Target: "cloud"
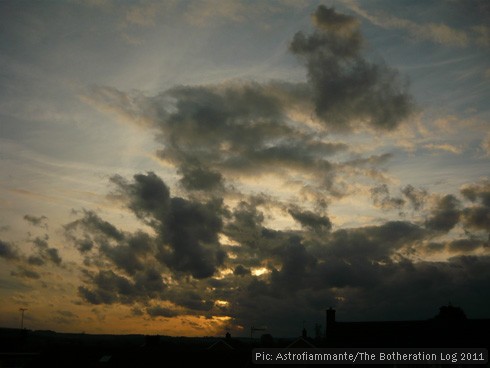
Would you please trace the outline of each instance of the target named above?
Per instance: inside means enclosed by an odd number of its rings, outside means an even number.
[[[124,237],[119,230],[113,225],[108,222],[101,219],[95,212],[87,210],[83,210],[84,216],[80,219],[65,225],[65,232],[69,232],[71,230],[81,226],[87,229],[90,229],[92,233],[103,235],[116,240],[120,240]],[[90,248],[89,244],[85,244],[82,248]]]
[[[338,13],[332,8],[319,6],[313,16],[317,30],[309,37],[300,32],[296,34],[290,46],[290,50],[303,59],[307,67],[309,84],[312,91],[316,114],[329,127],[342,130],[348,130],[359,124],[366,124],[378,129],[390,130],[395,128],[412,113],[412,103],[406,88],[399,80],[397,72],[381,64],[371,64],[361,56],[362,38],[357,20],[352,17]]]
[[[144,270],[135,274],[134,277],[126,277],[118,274],[111,270],[99,270],[96,274],[86,271],[86,284],[90,287],[80,286],[78,289],[79,294],[82,299],[91,304],[115,304],[113,303],[132,304],[141,301],[145,302],[153,298],[159,298],[166,287],[166,285],[162,278],[161,273],[150,266]]]
[[[481,148],[483,149],[485,156],[490,157],[490,133],[487,133],[487,134],[481,143]],[[490,69],[488,69],[488,75],[490,78]]]
[[[490,281],[489,258],[485,255],[467,256],[487,251],[488,243],[482,239],[462,238],[436,243],[434,232],[446,233],[465,217],[463,203],[452,194],[438,197],[425,222],[419,224],[408,221],[390,221],[377,225],[331,230],[328,215],[290,206],[288,211],[303,227],[299,230],[279,230],[266,227],[266,217],[261,210],[267,208],[269,198],[265,196],[252,197],[227,211],[220,203],[199,202],[172,196],[164,182],[155,173],[146,173],[129,180],[119,178],[114,182],[116,190],[111,192],[144,221],[153,227],[154,233],[110,231],[101,231],[99,224],[105,221],[85,212],[77,222],[82,237],[94,237],[92,250],[87,251],[105,262],[93,263],[84,273],[84,284],[78,288],[80,297],[88,304],[109,304],[144,305],[147,316],[170,318],[180,315],[230,316],[233,326],[263,323],[275,334],[291,334],[288,321],[299,316],[323,322],[322,310],[328,305],[334,306],[353,318],[379,318],[379,312],[395,318],[400,314],[415,318],[425,315],[431,317],[442,300],[472,300],[472,313],[482,313],[490,302],[477,290]],[[462,187],[461,192],[465,199],[482,208],[487,201],[487,182],[482,182]],[[428,193],[407,185],[401,190],[408,202],[420,209],[427,201]],[[208,269],[206,257],[219,251],[235,253],[233,257],[225,256],[218,262],[212,262],[205,278],[199,271]],[[421,261],[418,256],[429,253],[436,255],[447,254],[455,256],[443,262]],[[231,246],[221,246],[215,237],[219,233],[226,235]],[[428,304],[415,310],[407,307],[422,299]],[[181,257],[197,254],[202,265]],[[390,192],[380,186],[376,192],[382,198]],[[365,306],[377,304],[376,312]],[[184,250],[175,256],[177,246]],[[206,242],[217,243],[207,249]],[[113,229],[106,223],[103,229]]]
[[[214,300],[205,300],[201,292],[190,290],[185,290],[175,290],[172,299],[173,302],[183,307],[194,311],[201,312],[205,312],[209,311],[213,308],[214,304]]]
[[[171,274],[174,279],[191,276],[198,280],[211,277],[224,262],[227,254],[222,250],[217,236],[222,228],[223,205],[220,200],[214,200],[204,203],[171,196],[168,188],[162,180],[153,173],[135,175],[132,182],[117,176],[110,180],[116,188],[111,195],[120,200],[144,222],[153,227],[155,233],[151,235],[140,230],[133,233],[123,232],[91,211],[84,210],[82,217],[64,226],[68,239],[73,242],[85,257],[86,266],[98,269],[95,273],[87,270],[85,284],[79,288],[79,295],[86,301],[93,304],[133,303],[163,296],[167,286],[162,274]],[[198,304],[187,302],[188,298],[181,295],[172,294],[177,300],[190,308],[204,308]],[[41,239],[35,239],[42,249],[48,249],[47,241]],[[90,247],[83,248],[79,245],[89,243]],[[116,267],[117,272],[111,268]]]
[[[19,253],[16,247],[10,243],[0,240],[0,257],[1,257],[7,260],[14,260],[19,259]]]
[[[401,189],[403,195],[407,198],[409,202],[412,206],[414,210],[418,210],[422,208],[423,207],[425,202],[428,195],[427,191],[423,189],[417,189],[411,185],[408,185]]]
[[[280,271],[274,268],[271,274],[271,281],[274,287],[282,290],[304,288],[305,286],[304,282],[308,273],[308,269],[314,265],[316,261],[315,257],[308,253],[305,247],[302,243],[302,239],[297,236],[291,236],[285,243],[274,252],[281,263],[282,267]]]
[[[425,225],[429,229],[437,231],[446,232],[450,231],[458,222],[460,218],[461,213],[460,208],[460,202],[455,196],[451,195],[446,195],[439,199],[435,207],[431,212],[431,216],[426,220]]]
[[[45,252],[46,257],[52,262],[57,265],[60,265],[62,261],[62,259],[59,255],[58,249],[54,248],[47,248]]]
[[[413,262],[406,260],[395,262],[387,260],[383,263],[373,262],[363,257],[346,252],[346,260],[335,257],[322,257],[322,262],[309,261],[308,251],[297,245],[290,250],[289,257],[298,257],[298,263],[291,268],[272,273],[269,281],[252,280],[247,287],[242,287],[232,300],[230,308],[237,324],[261,323],[268,326],[270,333],[281,335],[295,332],[288,327],[290,321],[298,316],[323,323],[325,317],[321,311],[330,304],[354,320],[378,318],[381,312],[388,320],[402,314],[408,318],[431,318],[437,311],[437,306],[449,298],[467,302],[471,300],[473,314],[484,313],[490,300],[482,296],[477,289],[490,279],[490,273],[485,269],[489,261],[489,257],[456,257],[447,262]],[[377,308],[370,308],[374,304]]]
[[[250,275],[251,273],[250,269],[247,268],[242,265],[237,265],[239,266],[236,266],[233,272],[235,276],[236,275],[239,276]]]
[[[243,22],[248,19],[251,7],[249,7],[244,3],[237,1],[231,1],[224,4],[214,0],[208,1],[210,0],[192,4],[194,5],[188,7],[184,18],[192,25],[201,26],[201,27],[219,21]]]
[[[40,266],[45,264],[45,262],[42,257],[36,256],[30,255],[27,260],[30,265],[36,266]]]
[[[197,190],[210,191],[216,189],[223,189],[223,176],[219,172],[215,172],[204,168],[198,164],[195,166],[190,165],[182,167],[182,178],[180,181],[186,190]]]
[[[426,235],[426,231],[418,226],[412,223],[404,221],[390,221],[378,226],[371,226],[348,229],[340,229],[333,233],[328,250],[334,256],[346,259],[360,259],[375,260],[379,261],[387,259],[400,249],[423,239]]]
[[[22,266],[18,266],[16,271],[11,271],[11,275],[17,277],[32,279],[40,279],[41,275],[37,272],[26,268]]]
[[[177,316],[179,313],[174,310],[161,306],[156,306],[148,307],[146,310],[148,314],[152,317],[164,317],[168,318]]]
[[[296,208],[293,208],[288,211],[295,221],[299,222],[303,227],[307,228],[312,231],[322,233],[320,232],[329,231],[332,227],[332,223],[328,217],[316,214],[310,211],[302,211]]]
[[[106,243],[101,244],[100,249],[100,253],[104,255],[114,263],[118,268],[124,270],[128,275],[133,275],[138,271],[145,269],[145,255],[153,250],[155,246],[153,245],[154,240],[147,234],[140,231],[139,232],[125,236],[124,241],[120,241],[117,245],[113,246]]]
[[[474,26],[472,29],[475,35],[476,43],[484,47],[489,47],[490,45],[490,26],[480,25],[478,26]]]
[[[222,264],[225,254],[220,248],[218,234],[221,230],[222,224],[220,213],[222,209],[222,200],[210,200],[207,204],[178,197],[170,197],[169,189],[163,181],[153,173],[134,175],[134,182],[130,183],[118,176],[111,179],[117,188],[117,196],[139,217],[155,229],[159,235],[158,260],[176,271],[189,272],[196,278],[204,278],[209,277],[215,273],[216,267]]]
[[[159,11],[159,7],[157,3],[148,3],[143,5],[134,5],[129,7],[126,11],[126,15],[125,20],[129,24],[135,25],[143,27],[150,27],[155,25],[155,21]]]
[[[86,301],[92,304],[112,304],[118,302],[125,304],[134,302],[132,298],[133,294],[138,293],[134,284],[128,278],[118,275],[110,270],[101,270],[95,275],[88,275],[95,287],[91,290],[81,285],[78,290],[81,297]]]
[[[74,319],[79,318],[76,314],[71,311],[67,310],[58,310],[57,313],[61,316],[70,319]]]
[[[226,255],[221,249],[218,239],[218,234],[222,228],[222,221],[219,215],[221,203],[213,201],[205,204],[193,202],[180,198],[173,198],[171,204],[171,214],[165,224],[163,239],[170,245],[171,249],[161,248],[159,257],[170,267],[178,271],[189,272],[196,278],[204,278],[212,276],[216,271],[216,267],[222,264]]]
[[[372,23],[378,26],[389,29],[401,29],[407,31],[413,38],[424,41],[428,41],[439,44],[463,47],[469,46],[470,41],[470,36],[466,31],[452,28],[443,23],[430,23],[420,24],[410,20],[397,17],[384,13],[380,13],[377,15],[370,14],[354,2],[349,2],[349,8]]]
[[[247,22],[258,23],[262,28],[270,27],[273,20],[279,18],[278,14],[290,12],[305,5],[302,1],[284,1],[280,3],[274,2],[263,2],[231,1],[224,3],[218,0],[205,0],[207,1],[192,2],[186,7],[183,19],[192,26],[201,27],[212,27],[218,24],[229,23],[242,23]]]
[[[455,154],[459,154],[463,151],[461,147],[456,146],[449,144],[445,143],[447,144],[428,144],[424,145],[424,147],[430,150],[441,151],[449,152]]]
[[[49,247],[49,245],[47,241],[48,237],[43,238],[37,237],[31,242],[36,246],[36,256],[29,257],[28,262],[33,265],[36,264],[40,264],[40,261],[46,261],[51,262],[59,266],[62,262],[62,258],[60,257],[58,249],[53,247]]]
[[[290,50],[304,62],[308,71],[307,81],[298,83],[271,81],[264,83],[240,80],[232,80],[212,85],[188,86],[175,86],[151,97],[137,91],[127,93],[108,86],[92,86],[83,97],[89,103],[104,111],[115,114],[123,121],[127,121],[154,132],[157,140],[163,146],[156,154],[162,161],[176,169],[183,189],[188,192],[220,195],[243,190],[233,184],[242,179],[260,176],[276,176],[284,182],[295,181],[321,194],[344,195],[337,174],[350,175],[381,176],[373,167],[382,161],[365,160],[374,166],[366,170],[354,162],[343,162],[349,149],[347,144],[335,141],[326,134],[332,131],[348,131],[366,126],[381,130],[393,130],[412,113],[413,105],[405,84],[401,82],[397,72],[382,64],[369,63],[362,55],[362,39],[357,19],[338,13],[333,9],[319,6],[312,19],[317,28],[312,34],[296,33],[290,45]],[[151,185],[150,179],[138,185]],[[347,166],[356,167],[356,170],[344,170]],[[117,184],[121,179],[114,176],[113,181]]]
[[[408,184],[398,194],[390,193],[386,176],[380,167],[394,158],[396,153],[373,151],[360,155],[358,149],[338,140],[353,132],[367,127],[370,134],[396,129],[413,111],[412,100],[398,73],[381,63],[372,63],[363,56],[364,44],[358,20],[321,5],[312,16],[315,28],[311,34],[296,33],[289,49],[304,62],[308,73],[307,80],[301,83],[274,81],[263,83],[234,80],[211,85],[175,86],[151,97],[137,91],[124,92],[112,87],[93,86],[84,98],[100,109],[116,114],[118,118],[153,132],[160,148],[156,156],[175,171],[179,186],[173,189],[154,172],[139,173],[130,178],[112,175],[110,198],[125,206],[146,228],[132,232],[121,229],[89,210],[78,211],[78,219],[64,226],[66,236],[84,258],[83,281],[78,290],[79,296],[88,304],[124,304],[133,308],[133,314],[170,318],[183,315],[230,317],[234,327],[265,323],[276,334],[291,334],[291,321],[298,318],[323,322],[322,310],[328,305],[336,306],[352,318],[386,317],[395,318],[402,314],[419,318],[425,311],[416,302],[423,299],[434,308],[449,300],[474,300],[475,311],[487,311],[490,301],[477,291],[490,280],[488,256],[483,255],[487,246],[479,234],[449,240],[448,232],[460,223],[469,229],[485,230],[486,183],[461,188],[464,201],[452,194],[436,196]],[[346,228],[334,228],[335,216],[326,212],[332,199],[343,197],[353,177],[356,185],[370,188],[374,204],[382,209],[402,209],[410,206],[415,212],[413,221],[376,220],[375,225]],[[450,33],[443,27],[429,30],[440,37]],[[446,261],[422,261],[420,257],[428,254]],[[38,248],[48,249],[47,240],[40,238]],[[291,230],[293,220],[300,225]],[[40,260],[32,256],[32,265]]]
[[[29,223],[34,226],[42,227],[47,229],[47,222],[46,224],[47,217],[43,215],[39,217],[38,217],[31,215],[26,214],[23,218],[25,220]]]
[[[390,209],[400,209],[404,206],[405,202],[404,198],[399,198],[391,197],[389,191],[388,187],[385,183],[375,187],[371,189],[371,197],[375,205],[383,209],[389,210]]]
[[[168,186],[158,177],[152,172],[145,174],[138,174],[134,175],[134,182],[130,183],[125,179],[118,175],[113,176],[110,180],[115,185],[116,191],[113,193],[114,197],[126,202],[127,206],[132,210],[137,217],[148,222],[153,226],[158,226],[158,221],[165,218],[169,209],[170,203],[170,192]]]
[[[238,241],[239,243],[253,248],[257,247],[259,240],[263,233],[262,223],[264,222],[264,215],[257,207],[258,203],[254,201],[247,202],[242,200],[234,209],[232,215],[232,220],[229,222],[224,230],[227,236]]]
[[[488,242],[486,242],[476,239],[459,239],[451,241],[447,245],[447,249],[452,253],[460,253],[467,254],[479,248],[483,248],[489,246]]]
[[[465,198],[474,203],[474,206],[466,207],[463,211],[463,223],[470,228],[482,230],[490,230],[490,181],[484,180],[483,182],[465,186],[461,189],[461,193]]]
[[[85,260],[86,264],[101,262],[101,260],[108,260],[119,269],[132,276],[146,267],[145,264],[148,255],[155,252],[155,239],[147,233],[140,231],[133,233],[126,233],[121,231],[110,223],[102,219],[94,212],[83,210],[84,216],[64,226],[66,238],[72,242],[81,254],[85,256]]]

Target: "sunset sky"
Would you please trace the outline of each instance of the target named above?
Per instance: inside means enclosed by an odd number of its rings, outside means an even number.
[[[347,1],[148,1],[74,0],[70,1],[0,1],[0,327],[20,327],[20,308],[25,308],[25,328],[94,333],[131,333],[196,336],[230,334],[248,336],[251,326],[264,326],[272,336],[298,336],[304,324],[311,335],[316,322],[324,327],[325,308],[335,307],[339,321],[429,319],[447,302],[461,307],[470,318],[490,318],[490,3],[484,0],[410,1],[397,0]]]

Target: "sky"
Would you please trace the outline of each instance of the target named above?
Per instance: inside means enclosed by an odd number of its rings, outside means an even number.
[[[144,1],[74,0],[70,1],[0,1],[0,327],[20,327],[20,308],[25,308],[24,327],[69,332],[190,336],[249,336],[251,326],[261,327],[274,336],[299,336],[304,325],[311,336],[317,323],[325,328],[325,308],[334,307],[341,321],[432,319],[440,306],[451,303],[462,308],[469,318],[488,318],[490,309],[490,4],[485,1],[381,1]]]

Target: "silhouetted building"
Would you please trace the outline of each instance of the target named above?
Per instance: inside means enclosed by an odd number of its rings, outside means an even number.
[[[300,348],[302,349],[307,348],[315,348],[316,346],[306,338],[302,336],[291,342],[288,346],[287,344],[287,348]]]
[[[225,341],[223,340],[218,340],[210,346],[207,349],[211,351],[225,351],[234,350],[234,347],[233,347]]]
[[[335,309],[329,308],[326,312],[326,319],[327,323],[325,341],[326,346],[339,347],[357,346],[370,347],[418,347],[422,346],[433,347],[490,347],[489,333],[490,329],[490,319],[468,319],[461,308],[449,305],[440,307],[439,312],[435,317],[428,320],[394,321],[343,322],[335,320]]]

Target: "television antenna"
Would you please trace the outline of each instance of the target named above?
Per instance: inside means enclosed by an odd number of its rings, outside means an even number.
[[[24,326],[23,328],[24,320],[24,312],[28,309],[26,308],[19,308],[19,310],[21,313],[21,330],[23,330]]]

